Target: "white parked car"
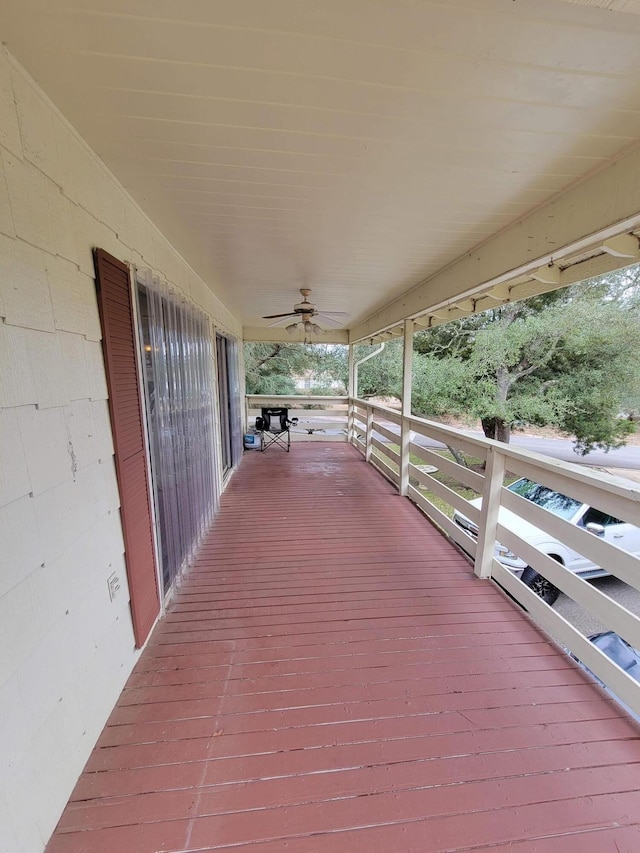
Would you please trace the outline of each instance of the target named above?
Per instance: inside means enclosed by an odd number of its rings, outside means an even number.
[[[620,520],[606,513],[547,487],[522,477],[506,488],[511,491],[552,513],[610,542],[620,548],[640,557],[640,527]],[[502,506],[499,511],[499,523],[539,550],[561,563],[573,572],[584,578],[590,579],[608,575],[609,573],[549,534]],[[559,590],[524,561],[500,543],[496,543],[496,558],[521,578],[521,580],[549,604],[553,604],[559,595]],[[455,523],[473,537],[477,538],[478,526],[456,510],[453,519]],[[470,502],[472,506],[480,507],[482,498]]]

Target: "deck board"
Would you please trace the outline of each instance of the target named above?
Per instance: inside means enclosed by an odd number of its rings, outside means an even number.
[[[133,853],[244,850],[254,853],[393,853],[480,849],[616,851],[640,849],[640,740],[638,728],[495,587],[474,577],[468,561],[356,452],[345,444],[296,444],[290,452],[248,453],[224,496],[218,517],[197,562],[139,660],[87,764],[47,849],[49,853]]]

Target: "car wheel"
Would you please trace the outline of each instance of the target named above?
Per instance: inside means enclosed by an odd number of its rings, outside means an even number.
[[[524,583],[528,587],[546,603],[551,606],[558,598],[560,590],[543,576],[527,565],[523,572],[521,578]]]

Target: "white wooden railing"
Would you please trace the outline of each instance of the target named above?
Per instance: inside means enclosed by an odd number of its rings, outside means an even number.
[[[640,686],[587,639],[582,633],[542,600],[495,557],[495,542],[499,542],[525,560],[529,566],[636,648],[640,648],[640,618],[610,598],[598,588],[547,556],[499,523],[498,512],[503,506],[634,588],[640,590],[640,559],[531,503],[504,488],[505,473],[513,478],[526,477],[640,527],[640,487],[580,466],[551,459],[417,417],[404,417],[399,411],[361,399],[342,397],[252,397],[247,398],[248,411],[254,416],[262,405],[287,405],[301,420],[298,439],[349,440],[370,462],[472,558],[477,577],[494,580],[527,609],[539,624],[578,658],[639,716]],[[480,472],[466,467],[415,441],[419,436],[481,460],[485,468]],[[453,522],[449,514],[433,504],[426,491],[479,526],[477,540]],[[436,468],[483,498],[480,509],[433,476]],[[305,405],[324,406],[323,411],[304,409]],[[311,425],[311,436],[302,431],[306,421]],[[315,422],[327,433],[315,431]]]
[[[298,417],[298,425],[291,429],[292,441],[347,441],[348,425],[348,406],[349,398],[345,396],[328,396],[298,395],[284,396],[248,395],[246,399],[247,415],[247,423],[249,430],[255,423],[256,417],[260,415],[262,407],[271,406],[288,407],[290,418]]]

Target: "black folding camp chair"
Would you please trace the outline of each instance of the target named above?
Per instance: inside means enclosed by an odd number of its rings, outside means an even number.
[[[298,418],[289,419],[288,414],[288,408],[274,407],[266,407],[261,409],[262,414],[256,418],[256,430],[261,436],[261,450],[263,451],[272,445],[278,445],[288,452],[290,449],[290,427],[298,424]]]

